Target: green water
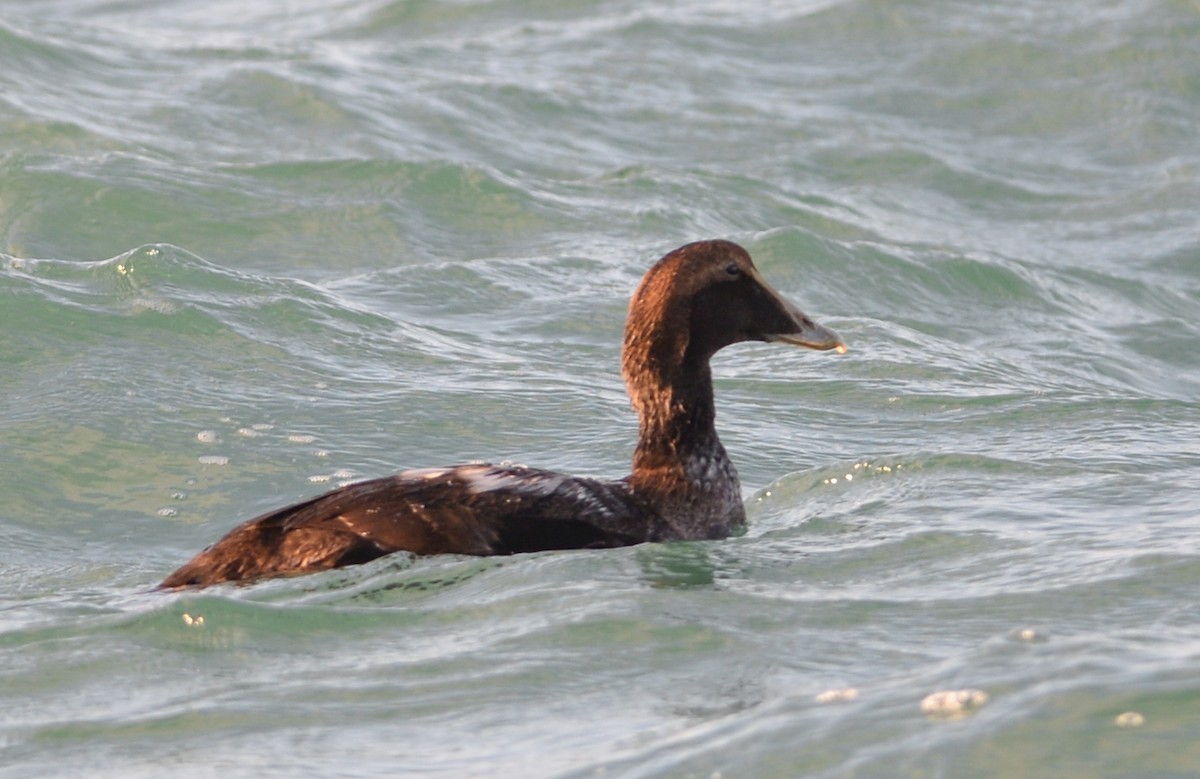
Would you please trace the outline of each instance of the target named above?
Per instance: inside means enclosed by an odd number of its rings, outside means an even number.
[[[452,2],[218,3],[0,0],[0,710],[0,776],[187,777],[1183,777],[1197,774],[1200,700],[1200,225],[1200,6],[1193,2],[963,4],[947,2]],[[617,372],[625,304],[644,269],[669,248],[707,236],[741,241],[774,285],[847,339],[845,357],[755,344],[724,351],[716,361],[718,428],[743,477],[751,530],[727,541],[484,559],[394,557],[318,576],[174,596],[147,590],[240,520],[352,479],[479,458],[609,477],[626,474],[636,425]],[[988,699],[964,718],[929,717],[920,706],[930,692],[979,689]]]

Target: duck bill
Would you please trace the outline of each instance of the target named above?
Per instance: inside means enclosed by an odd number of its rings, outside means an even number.
[[[805,319],[796,321],[798,328],[796,332],[770,334],[765,337],[768,342],[780,342],[805,347],[816,350],[835,350],[840,354],[844,354],[848,349],[836,332],[805,317]]]
[[[763,285],[776,299],[781,308],[787,313],[788,326],[778,332],[767,334],[764,339],[769,342],[781,342],[817,350],[834,350],[843,355],[847,350],[845,343],[834,331],[816,322],[811,318],[764,283]]]

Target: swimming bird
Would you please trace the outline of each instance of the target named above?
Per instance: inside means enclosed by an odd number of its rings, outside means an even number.
[[[524,466],[472,464],[412,470],[349,485],[245,521],[166,578],[159,586],[170,589],[314,572],[366,562],[400,550],[416,554],[502,555],[548,550],[617,547],[649,542],[724,538],[744,527],[745,517],[737,472],[716,434],[710,358],[721,348],[744,341],[782,342],[816,349],[846,351],[842,339],[788,302],[762,278],[745,249],[727,240],[691,242],[665,255],[647,271],[630,300],[622,351],[622,374],[640,425],[630,476],[611,481],[571,476]]]

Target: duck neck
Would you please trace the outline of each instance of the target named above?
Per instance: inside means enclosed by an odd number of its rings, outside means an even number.
[[[625,374],[633,404],[639,415],[639,440],[633,458],[632,489],[652,505],[674,530],[674,534],[683,538],[724,537],[745,521],[737,473],[717,435],[711,371],[706,358],[689,366],[686,361],[670,370],[654,370],[655,362],[643,363],[645,370]]]
[[[662,472],[686,475],[688,462],[693,459],[725,455],[715,429],[715,414],[711,372],[706,364],[702,369],[671,382],[647,381],[640,396],[633,399],[639,415],[639,438],[634,457],[634,474]]]

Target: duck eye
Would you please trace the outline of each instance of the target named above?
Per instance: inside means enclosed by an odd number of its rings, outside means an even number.
[[[726,266],[725,270],[728,275],[735,278],[741,275],[741,270],[736,263],[731,263]]]

